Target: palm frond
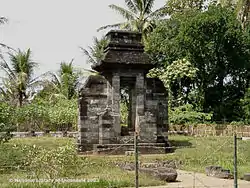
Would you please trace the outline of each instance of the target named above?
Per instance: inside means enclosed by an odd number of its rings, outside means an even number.
[[[98,75],[99,73],[99,72],[89,69],[82,68],[82,70],[79,70],[78,75],[81,77],[87,77],[91,75]]]
[[[123,26],[122,24],[120,28],[123,30],[131,30],[131,24],[128,22],[124,23]]]
[[[45,85],[46,82],[43,80],[34,80],[34,81],[29,83],[28,85],[29,89],[35,90],[36,89]]]
[[[96,46],[98,45],[100,41],[99,41],[97,37],[93,37],[93,45]]]
[[[152,9],[154,5],[155,0],[144,0],[146,1],[142,1],[144,2],[144,6],[143,15],[146,15],[151,13],[152,11]]]
[[[97,48],[98,44],[95,45],[95,43],[93,47],[89,46],[88,47],[89,52],[88,50],[88,52],[91,57],[93,57],[93,59],[97,62],[94,54],[96,53],[95,49]]]
[[[113,4],[112,4],[108,6],[110,7],[108,8],[110,8],[118,13],[122,16],[127,20],[129,20],[134,19],[135,15],[135,14],[130,11],[127,10],[123,8]]]
[[[87,62],[91,64],[95,64],[102,60],[103,59],[105,55],[104,51],[107,46],[109,42],[108,39],[107,40],[105,36],[103,36],[99,39],[96,37],[93,38],[93,44],[92,46],[88,46],[88,49],[87,49],[80,47],[80,48],[83,52],[84,55],[88,57]]]
[[[81,47],[80,48],[85,56],[87,56],[87,62],[91,64],[95,64],[96,62],[93,57],[92,57],[88,51],[88,50],[85,49]]]
[[[39,80],[48,80],[47,76],[48,77],[50,77],[52,73],[48,71],[49,72],[46,72],[34,78],[30,81],[31,83],[36,81]]]
[[[17,51],[13,48],[5,44],[1,43],[0,42],[0,46],[9,50],[15,51],[15,52]]]
[[[60,93],[61,91],[62,84],[61,81],[60,77],[56,74],[52,72],[48,72],[48,76],[49,74],[50,79],[43,80],[41,84],[42,84],[42,85],[45,90],[49,88],[51,88],[57,92],[55,93]]]
[[[0,59],[3,61],[0,61],[0,69],[4,71],[8,76],[10,78],[15,79],[16,77],[14,73],[11,69],[10,67],[3,57],[0,57]]]
[[[4,87],[0,87],[0,92],[2,95],[6,95],[6,93],[4,89],[2,88]]]
[[[127,6],[132,12],[136,14],[138,11],[138,10],[133,1],[134,0],[125,0],[125,2]]]
[[[97,29],[97,32],[99,32],[99,31],[111,28],[118,28],[125,23],[123,22],[124,23],[120,23],[109,25],[103,26]]]
[[[123,16],[126,20],[124,23],[119,23],[117,24],[104,26],[98,29],[98,31],[109,28],[117,28],[140,32],[145,36],[149,34],[155,27],[155,20],[161,19],[165,16],[167,15],[166,12],[166,6],[154,11],[153,12],[153,8],[155,0],[125,0],[126,5],[126,9],[119,6],[113,4],[108,6],[119,14]]]
[[[164,7],[162,7],[152,12],[146,17],[144,18],[147,19],[158,19],[167,15],[167,10],[166,12],[167,8],[165,5]]]
[[[146,0],[134,0],[134,2],[138,10],[138,12],[142,13],[144,8],[144,1]]]
[[[57,85],[61,85],[61,83],[60,78],[56,75],[58,74],[51,73],[52,80],[51,80],[53,84]]]

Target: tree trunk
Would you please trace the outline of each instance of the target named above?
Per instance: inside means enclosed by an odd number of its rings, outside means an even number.
[[[19,107],[22,107],[23,103],[23,93],[21,92],[19,92],[19,100],[18,98],[19,103]]]

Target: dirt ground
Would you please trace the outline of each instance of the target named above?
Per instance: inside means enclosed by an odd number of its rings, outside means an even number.
[[[212,177],[209,177],[204,174],[198,173],[189,172],[178,170],[178,175],[177,182],[171,183],[165,186],[149,187],[152,188],[233,188],[234,186],[234,180],[220,179]],[[245,181],[241,180],[238,180],[238,188],[250,188],[250,182]]]

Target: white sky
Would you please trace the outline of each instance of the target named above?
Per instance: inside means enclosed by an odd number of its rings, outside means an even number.
[[[47,71],[54,71],[58,70],[61,61],[69,61],[74,57],[74,65],[79,68],[89,68],[91,65],[86,64],[86,60],[79,48],[79,46],[86,48],[87,46],[92,44],[92,40],[95,35],[99,37],[108,31],[96,32],[96,29],[104,25],[111,24],[123,21],[122,17],[108,7],[109,4],[114,4],[124,6],[124,0],[0,0],[0,15],[8,18],[10,23],[0,26],[0,42],[8,45],[16,49],[27,50],[29,47],[33,53],[33,60],[39,63],[39,69],[36,70],[36,76]],[[162,7],[167,0],[155,0],[155,9]]]

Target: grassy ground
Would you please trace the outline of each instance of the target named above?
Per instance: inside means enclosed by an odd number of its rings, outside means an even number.
[[[85,183],[57,184],[57,187],[94,187],[99,188],[126,187],[130,187],[134,185],[134,172],[130,172],[124,171],[117,167],[113,164],[114,160],[110,157],[106,156],[92,157],[78,156],[85,159],[89,165],[80,169],[74,166],[71,167],[77,170],[77,176],[72,177],[71,174],[68,174],[67,178],[71,179],[84,180],[90,180],[94,178],[99,180],[99,182]],[[0,146],[1,153],[0,154],[0,187],[16,187],[20,188],[27,187],[27,188],[34,187],[51,187],[51,184],[34,184],[14,183],[10,183],[8,179],[28,179],[30,172],[19,170],[17,170],[12,167],[8,172],[1,170],[1,166],[13,166],[19,163],[18,158],[23,156],[22,154],[17,152],[11,152],[12,146],[17,145],[27,145],[32,146],[34,145],[42,147],[48,150],[54,149],[60,146],[63,146],[70,142],[73,143],[76,141],[74,139],[64,138],[42,137],[44,138],[31,138],[13,139],[8,143]],[[141,185],[145,186],[152,185],[162,185],[166,184],[165,182],[149,177],[143,174],[140,178]],[[134,158],[129,156],[130,160]],[[128,158],[124,158],[123,160],[127,160]]]
[[[175,146],[190,146],[187,148],[183,148],[177,149],[174,153],[162,155],[144,155],[139,157],[140,162],[149,162],[157,160],[175,160],[179,166],[180,169],[199,172],[204,172],[205,167],[211,165],[220,165],[233,171],[233,138],[227,137],[215,137],[199,138],[179,136],[171,136],[170,139]],[[58,187],[116,187],[133,186],[134,182],[134,172],[126,172],[113,165],[113,162],[134,161],[134,157],[124,156],[79,156],[84,157],[88,160],[90,165],[85,168],[79,170],[78,175],[73,179],[87,179],[96,178],[101,180],[100,182],[85,184],[87,183],[62,184]],[[42,138],[33,138],[13,139],[7,144],[0,146],[0,181],[1,187],[35,187],[31,184],[15,184],[9,183],[9,179],[15,179],[13,178],[23,179],[27,178],[27,172],[19,170],[11,170],[8,172],[1,171],[1,166],[6,165],[14,165],[13,161],[16,161],[23,154],[19,153],[11,153],[11,146],[16,144],[31,145],[37,145],[48,149],[49,150],[66,144],[69,142],[75,142],[75,139],[61,138],[46,137]],[[238,146],[238,164],[239,178],[245,173],[250,172],[250,161],[248,160],[250,157],[250,141],[239,141]],[[140,174],[140,185],[144,186],[151,185],[160,185],[165,184],[164,182],[154,179],[143,174]],[[43,184],[39,187],[50,187],[50,185]]]
[[[170,139],[176,146],[190,146],[189,148],[185,148],[177,149],[173,154],[153,156],[141,157],[141,160],[150,161],[157,159],[162,160],[174,160],[178,162],[180,169],[204,173],[206,166],[214,165],[218,165],[231,170],[233,173],[234,148],[233,141],[233,137],[196,137],[175,136],[171,136]],[[242,177],[244,173],[250,172],[250,141],[246,141],[238,140],[238,171],[239,177]]]

